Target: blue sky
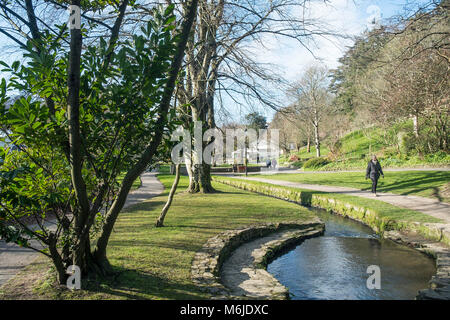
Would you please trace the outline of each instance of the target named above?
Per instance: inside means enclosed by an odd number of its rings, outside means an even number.
[[[255,46],[254,51],[256,59],[261,62],[273,64],[275,69],[289,81],[294,81],[301,77],[302,72],[309,64],[320,62],[334,69],[338,64],[338,60],[343,54],[348,46],[352,46],[352,41],[330,37],[326,39],[320,38],[315,39],[315,43],[308,43],[308,47],[313,53],[313,55],[295,41],[283,39],[276,39],[269,36],[264,42],[268,44],[264,50]],[[326,5],[321,1],[315,0],[308,14],[326,24],[329,29],[338,33],[344,33],[350,36],[356,36],[368,28],[368,19],[371,15],[380,12],[382,20],[387,19],[402,12],[406,3],[415,5],[427,2],[427,0],[329,0]],[[258,106],[243,108],[239,107],[230,99],[224,99],[228,111],[233,115],[234,121],[241,121],[250,110],[257,110],[266,116],[270,122],[274,111]],[[4,35],[0,34],[0,46],[2,46],[2,52],[0,59],[10,63],[19,58],[16,54],[11,53],[11,50],[5,50],[5,46],[12,43]],[[289,103],[283,92],[279,92],[275,94],[280,97],[280,106]],[[299,15],[303,13],[299,11]]]
[[[270,44],[266,50],[255,48],[254,52],[260,62],[271,63],[288,81],[294,81],[300,78],[304,69],[314,63],[321,63],[332,69],[338,66],[338,60],[353,43],[353,40],[333,37],[315,39],[314,43],[309,43],[308,48],[313,54],[293,40],[269,38],[263,42]],[[360,34],[369,27],[368,21],[371,17],[379,15],[382,21],[393,17],[403,12],[405,8],[412,9],[418,5],[428,2],[424,0],[329,0],[327,4],[319,1],[314,4],[309,13],[314,17],[325,23],[330,30],[353,37]],[[235,121],[242,121],[248,110],[233,106],[233,101],[229,101],[230,109],[234,109],[238,112],[233,112],[235,116]],[[265,115],[270,121],[274,114],[273,110],[259,106],[253,106],[253,109]],[[280,104],[288,105],[289,99],[280,91]]]

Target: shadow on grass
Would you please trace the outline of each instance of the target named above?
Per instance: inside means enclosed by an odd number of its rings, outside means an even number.
[[[388,192],[406,188],[409,189],[401,192],[400,194],[405,195],[416,193],[427,190],[433,190],[432,195],[441,200],[440,196],[435,194],[437,187],[432,185],[442,184],[443,181],[448,181],[449,177],[449,174],[445,172],[433,172],[428,174],[431,176],[423,176],[424,173],[410,173],[411,178],[406,180],[398,181],[393,182],[388,184],[384,182],[379,186],[379,190]]]
[[[421,194],[427,195],[440,201],[445,201],[444,197],[440,193],[439,187],[447,181],[450,181],[450,173],[443,171],[435,171],[431,172],[412,172],[396,173],[397,176],[392,177],[385,180],[381,177],[378,183],[378,192],[389,192],[404,195],[418,194],[420,197]],[[356,188],[362,191],[371,191],[371,180],[362,181],[358,180],[360,178],[343,176],[341,183],[336,184],[337,180],[339,180],[339,176],[334,175],[332,179],[321,179],[317,181],[305,181],[299,180],[297,181],[291,180],[295,182],[310,184],[316,184],[332,186],[345,186],[346,182],[351,183],[353,188]],[[385,173],[389,176],[389,171]],[[341,192],[332,192],[336,194]]]
[[[114,266],[114,270],[118,275],[114,278],[102,278],[95,281],[91,279],[83,289],[93,294],[97,293],[110,295],[114,297],[136,300],[143,300],[156,297],[159,299],[168,299],[172,300],[183,299],[187,300],[204,298],[204,294],[201,292],[199,287],[193,284],[189,284],[172,281],[146,273]]]
[[[151,200],[153,201],[148,201],[133,205],[123,210],[121,214],[127,215],[125,214],[131,214],[136,213],[140,211],[149,211],[154,209],[158,207],[162,207],[167,202],[161,201],[157,201]]]

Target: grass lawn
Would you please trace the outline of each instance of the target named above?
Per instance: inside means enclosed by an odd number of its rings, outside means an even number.
[[[385,172],[385,178],[380,178],[378,186],[378,191],[406,195],[414,195],[438,199],[445,202],[450,203],[450,171],[406,171],[404,172]],[[371,180],[365,180],[365,173],[361,172],[344,172],[340,173],[310,173],[288,174],[266,175],[260,175],[264,178],[311,184],[327,185],[334,186],[343,186],[366,190],[371,190]]]
[[[84,290],[72,293],[55,285],[53,271],[49,271],[50,264],[44,257],[27,267],[16,277],[9,282],[0,293],[0,299],[167,299],[204,299],[209,297],[190,281],[191,262],[195,254],[209,238],[223,231],[246,225],[267,222],[277,222],[289,220],[303,220],[311,217],[313,213],[305,208],[295,204],[259,195],[216,183],[212,184],[220,193],[205,195],[191,195],[184,192],[188,185],[188,178],[181,177],[179,191],[167,216],[164,228],[155,228],[154,224],[166,200],[167,194],[173,180],[173,176],[159,176],[167,190],[164,194],[149,201],[129,208],[121,214],[116,224],[108,248],[108,255],[112,264],[120,274],[115,279],[104,280],[99,283],[88,283]]]
[[[372,210],[374,212],[381,218],[382,217],[397,221],[404,221],[426,223],[438,223],[442,222],[441,220],[417,211],[401,208],[379,200],[372,199],[353,196],[337,193],[330,193],[290,187],[274,185],[262,182],[249,180],[232,178],[221,176],[213,178],[220,180],[240,182],[258,186],[270,186],[285,190],[298,192],[299,191],[304,191],[311,195],[319,195],[328,198],[336,199],[356,206]],[[274,180],[276,176],[272,176]]]

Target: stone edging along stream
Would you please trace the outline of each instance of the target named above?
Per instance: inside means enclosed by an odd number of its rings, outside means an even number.
[[[225,184],[245,190],[258,193],[307,206],[318,207],[337,214],[345,216],[363,223],[371,228],[380,235],[399,243],[409,246],[422,252],[432,257],[436,260],[437,273],[431,280],[429,289],[421,290],[416,298],[420,299],[437,299],[450,300],[450,250],[448,246],[450,245],[450,234],[444,231],[440,228],[440,224],[399,221],[395,221],[379,216],[371,210],[353,205],[344,201],[314,194],[300,190],[296,191],[275,186],[257,185],[238,180],[234,181],[213,177],[214,181]]]
[[[198,285],[206,291],[212,294],[215,299],[250,299],[256,297],[234,295],[229,288],[225,287],[221,282],[220,277],[220,270],[224,262],[231,254],[234,250],[244,243],[278,232],[291,230],[295,230],[286,237],[279,240],[273,241],[268,244],[261,247],[253,262],[252,268],[257,269],[263,273],[267,273],[265,269],[269,262],[275,257],[277,253],[286,248],[295,245],[308,238],[322,235],[324,231],[324,224],[318,219],[305,222],[295,222],[269,223],[253,226],[246,227],[239,229],[226,231],[215,236],[209,239],[199,252],[197,252],[192,263],[191,276],[194,283]],[[259,280],[264,282],[264,286],[268,287],[270,293],[264,299],[286,299],[288,296],[288,290],[272,277],[261,277]]]

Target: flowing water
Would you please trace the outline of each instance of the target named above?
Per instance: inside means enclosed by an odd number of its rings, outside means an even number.
[[[293,300],[316,299],[334,300],[339,299],[365,300],[370,299],[378,300],[407,299],[414,299],[420,289],[428,288],[428,282],[436,271],[434,260],[415,250],[378,237],[370,228],[358,222],[342,217],[317,210],[318,215],[326,225],[326,231],[323,237],[308,239],[294,249],[274,260],[268,267],[268,271],[272,274],[284,285],[288,287]],[[367,274],[367,268],[373,265],[379,266],[381,271],[381,289],[367,289],[367,281],[372,273]]]

